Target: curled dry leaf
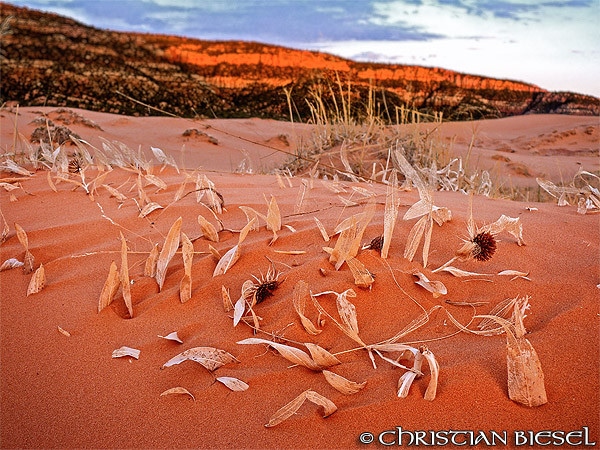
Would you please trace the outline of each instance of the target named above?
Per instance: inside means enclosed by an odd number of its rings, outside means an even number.
[[[46,281],[45,270],[42,263],[36,271],[35,271],[30,281],[27,291],[27,296],[38,293],[44,288]]]
[[[152,277],[152,278],[156,276],[157,263],[159,254],[159,248],[158,244],[155,244],[152,249],[145,263],[144,275],[148,277]]]
[[[328,351],[318,345],[313,343],[307,342],[305,345],[309,351],[313,360],[318,366],[323,367],[330,367],[336,365],[341,364],[337,357],[336,357]]]
[[[152,212],[158,209],[162,209],[163,207],[159,204],[155,202],[150,202],[143,207],[140,212],[139,215],[140,218],[146,217],[148,215]]]
[[[211,347],[194,347],[179,354],[172,358],[163,365],[162,368],[168,367],[179,364],[187,360],[189,360],[197,362],[211,372],[228,363],[237,362],[237,360],[234,356],[223,350]]]
[[[202,215],[198,215],[198,220],[200,227],[204,237],[210,241],[215,242],[219,242],[219,238],[218,233],[215,227],[206,219]]]
[[[444,284],[440,281],[432,281],[427,278],[422,272],[416,272],[412,274],[416,276],[420,279],[414,283],[418,284],[423,287],[427,290],[432,293],[434,298],[437,298],[443,295],[447,294],[447,289]]]
[[[409,390],[413,382],[421,371],[422,369],[423,356],[421,352],[416,352],[414,355],[413,370],[406,371],[399,379],[398,384],[397,396],[401,398],[405,398],[408,396]]]
[[[182,249],[182,253],[184,265],[184,270],[185,274],[180,283],[180,300],[183,304],[191,298],[192,286],[192,267],[194,251],[192,243],[185,233],[181,232]]]
[[[123,346],[118,349],[117,349],[112,352],[112,358],[117,358],[129,356],[138,359],[141,352],[140,350],[125,346]]]
[[[340,392],[346,395],[351,395],[356,393],[363,389],[366,385],[366,381],[361,383],[357,383],[349,380],[339,375],[327,370],[323,370],[323,374],[327,382],[333,387]]]
[[[438,380],[439,376],[439,365],[432,352],[429,349],[425,348],[421,350],[423,356],[428,362],[431,375],[430,381],[428,385],[427,389],[424,395],[425,400],[433,401],[436,397]]]
[[[332,414],[337,410],[337,406],[332,401],[312,390],[305,391],[293,400],[281,408],[272,416],[267,424],[265,424],[265,427],[272,427],[277,425],[284,421],[296,413],[306,400],[323,407],[323,418],[327,417]]]
[[[317,329],[311,320],[305,316],[306,300],[311,297],[308,285],[304,280],[299,280],[296,284],[293,291],[293,305],[300,318],[302,325],[307,333],[314,335],[320,334],[322,330]]]
[[[312,370],[318,371],[323,369],[323,367],[319,366],[308,354],[297,348],[260,338],[249,338],[236,342],[239,344],[265,344],[270,346],[277,350],[284,358],[293,363],[303,366]]]
[[[111,304],[118,289],[120,285],[120,278],[116,263],[112,261],[110,266],[109,273],[103,287],[99,300],[98,308],[98,312],[102,311],[105,308]]]
[[[248,384],[236,378],[232,377],[217,377],[216,380],[222,383],[228,388],[233,391],[239,392],[247,390],[250,386]]]
[[[156,280],[159,286],[159,290],[161,290],[165,280],[167,268],[170,261],[179,247],[182,219],[180,216],[171,227],[167,236],[163,247],[160,253],[157,261]]]
[[[124,301],[128,311],[130,318],[133,318],[133,310],[131,294],[129,278],[128,266],[127,253],[127,245],[126,241],[124,237],[121,232],[121,239],[122,243],[121,250],[121,258],[122,258],[120,274],[120,279],[123,296]]]
[[[178,342],[179,343],[183,344],[183,342],[179,337],[177,332],[176,331],[164,336],[158,335],[158,337],[164,339]]]
[[[0,267],[0,271],[9,270],[15,268],[23,267],[24,263],[20,261],[15,258],[8,258]]]
[[[161,393],[160,396],[164,396],[176,394],[182,394],[189,395],[195,402],[195,398],[191,392],[186,389],[182,387],[175,387],[167,390]]]
[[[408,259],[409,261],[413,261],[414,256],[424,234],[427,221],[427,217],[425,216],[419,219],[412,227],[407,238],[407,242],[404,253],[404,258]]]
[[[24,229],[17,223],[14,224],[17,237],[19,241],[26,251],[30,248],[29,247],[28,237]]]

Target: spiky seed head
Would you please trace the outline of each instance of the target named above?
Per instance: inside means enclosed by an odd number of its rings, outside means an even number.
[[[373,250],[380,251],[382,250],[384,238],[383,235],[381,235],[372,239],[372,240],[369,245],[369,248]]]
[[[472,249],[472,254],[473,258],[479,261],[486,261],[490,259],[494,254],[496,250],[496,241],[492,233],[485,231],[484,232],[480,232],[473,237],[471,241],[474,245]]]

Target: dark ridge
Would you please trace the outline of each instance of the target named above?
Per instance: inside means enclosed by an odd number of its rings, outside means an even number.
[[[60,106],[131,115],[154,115],[158,112],[127,99],[120,92],[144,103],[184,117],[257,117],[290,120],[290,99],[295,120],[308,121],[312,117],[308,102],[318,94],[329,110],[334,111],[349,99],[351,117],[359,120],[371,112],[389,122],[395,122],[399,108],[404,107],[427,113],[442,113],[445,119],[464,120],[537,113],[600,115],[600,101],[594,97],[568,92],[549,92],[531,84],[464,74],[443,69],[404,65],[360,63],[322,53],[297,50],[254,42],[208,41],[161,35],[112,32],[91,27],[61,16],[0,3],[0,21],[4,24],[0,54],[1,83],[0,98],[1,103],[13,101],[25,106]],[[371,98],[372,111],[366,110]]]

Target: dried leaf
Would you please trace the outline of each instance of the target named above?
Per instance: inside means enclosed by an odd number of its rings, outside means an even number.
[[[164,339],[178,342],[182,344],[183,344],[183,342],[179,337],[177,332],[176,331],[164,336],[158,335],[159,338],[163,338]]]
[[[284,421],[296,413],[306,400],[308,400],[324,408],[323,417],[327,417],[332,414],[337,410],[337,406],[332,401],[312,390],[305,391],[293,400],[281,408],[272,416],[267,424],[265,424],[265,427],[272,427],[277,425]]]
[[[274,196],[271,196],[271,199],[269,203],[268,208],[266,219],[267,225],[267,230],[272,230],[274,235],[270,243],[270,245],[274,243],[278,239],[277,232],[281,230],[281,216],[280,211]]]
[[[436,397],[438,380],[439,374],[439,365],[436,360],[433,354],[429,349],[426,348],[420,352],[424,355],[423,356],[428,362],[431,375],[430,381],[428,385],[427,389],[424,395],[425,400],[433,401]]]
[[[497,221],[482,228],[481,231],[485,231],[489,232],[493,235],[499,234],[500,232],[505,231],[509,233],[515,237],[519,246],[525,245],[522,234],[522,225],[519,218],[512,218],[505,215],[502,215]]]
[[[224,254],[217,264],[213,273],[213,277],[224,274],[229,270],[229,268],[235,264],[239,258],[241,253],[239,244],[233,247],[228,251]]]
[[[221,259],[221,255],[218,250],[211,245],[209,243],[209,250],[210,252],[217,261]]]
[[[67,337],[71,337],[71,334],[67,331],[62,328],[63,327],[57,326],[57,330],[62,334]]]
[[[163,180],[156,176],[151,174],[147,174],[143,176],[148,182],[159,188],[157,192],[161,190],[165,190],[167,189],[167,185]]]
[[[235,328],[243,316],[245,312],[246,304],[246,299],[242,295],[236,302],[234,306],[233,325]]]
[[[526,280],[531,281],[528,277],[529,272],[523,272],[515,270],[505,270],[500,272],[499,271],[498,275],[503,276],[514,276],[512,277],[511,281],[517,278],[522,278]]]
[[[447,289],[443,283],[439,281],[430,281],[423,273],[419,272],[412,273],[419,278],[419,281],[414,282],[423,287],[427,290],[432,293],[434,298],[437,298],[443,295],[447,294]]]
[[[131,296],[129,276],[128,267],[127,252],[128,250],[126,241],[124,237],[121,232],[121,260],[122,258],[120,273],[120,279],[123,296],[124,301],[128,311],[130,318],[133,318],[133,309]]]
[[[298,255],[302,255],[308,253],[304,250],[274,250],[274,252],[279,254]]]
[[[27,292],[27,296],[38,293],[44,288],[46,282],[45,271],[43,264],[40,264],[39,268],[35,271],[32,277],[28,286]]]
[[[237,362],[237,359],[227,352],[223,350],[211,347],[194,347],[179,354],[172,358],[163,365],[162,368],[168,367],[179,364],[187,360],[198,362],[211,372],[228,363]]]
[[[410,261],[412,261],[419,245],[421,241],[427,222],[427,217],[421,217],[412,227],[407,238],[407,242],[404,253],[404,257]]]
[[[259,224],[259,217],[263,219],[266,223],[266,217],[252,208],[243,205],[238,207],[244,212],[248,223],[253,223],[251,230],[254,231],[258,230]]]
[[[127,197],[119,191],[111,186],[103,183],[102,187],[109,191],[111,197],[115,197],[121,204],[127,200]]]
[[[184,265],[184,270],[185,274],[180,283],[180,300],[183,304],[191,298],[192,286],[192,267],[194,251],[192,243],[185,233],[181,232],[182,249],[182,253]]]
[[[397,396],[401,398],[405,398],[408,396],[409,390],[413,382],[421,371],[422,368],[423,356],[421,352],[415,352],[414,357],[413,370],[410,370],[404,373],[399,379],[398,384]]]
[[[0,267],[0,271],[9,270],[15,268],[23,267],[24,263],[20,261],[15,258],[8,258]]]
[[[314,219],[317,226],[325,242],[329,242],[330,239],[323,225],[319,219],[315,216]]]
[[[237,342],[239,344],[265,344],[274,348],[286,359],[294,364],[297,364],[313,370],[318,371],[322,369],[308,354],[297,348],[260,338],[248,338]]]
[[[363,389],[366,385],[366,381],[361,383],[357,383],[349,380],[339,375],[334,373],[327,370],[323,370],[323,374],[327,382],[333,387],[340,392],[346,395],[351,395],[356,393]]]
[[[52,191],[56,193],[57,191],[57,189],[51,177],[51,172],[49,171],[47,171],[47,180],[48,184]]]
[[[98,312],[99,312],[111,304],[118,289],[120,285],[120,278],[117,266],[113,260],[110,267],[109,273],[103,287],[99,300],[98,308]]]
[[[2,212],[1,207],[0,210],[0,216],[2,219],[3,225],[2,232],[0,236],[0,245],[4,242],[5,242],[10,230],[9,226]]]
[[[384,221],[383,244],[381,250],[381,257],[385,259],[387,258],[398,213],[398,205],[399,207],[398,195],[397,176],[395,171],[393,170],[390,184],[388,184],[387,188],[385,209],[384,216]]]
[[[447,266],[443,268],[439,271],[444,271],[448,272],[454,276],[457,277],[478,276],[490,276],[490,274],[478,273],[466,271],[457,268],[452,266]]]
[[[354,278],[355,285],[362,288],[370,288],[374,282],[374,278],[370,271],[363,265],[363,263],[356,258],[351,258],[346,261],[348,265]]]
[[[148,277],[152,277],[152,278],[156,276],[157,263],[159,254],[159,248],[158,244],[155,244],[152,249],[145,263],[144,275]]]
[[[195,402],[195,398],[192,393],[191,393],[186,389],[182,387],[175,387],[167,390],[161,393],[160,396],[163,396],[177,394],[182,394],[189,395]]]
[[[26,251],[30,248],[29,247],[28,238],[26,233],[22,227],[17,223],[14,224],[17,237],[19,241]]]
[[[167,268],[170,261],[179,247],[182,219],[180,216],[171,227],[167,236],[163,247],[160,253],[157,261],[156,280],[159,286],[159,290],[161,290],[165,280]]]
[[[340,364],[342,363],[332,354],[320,346],[313,343],[308,342],[304,344],[309,351],[313,360],[316,364],[322,368],[329,367]]]
[[[355,306],[346,297],[356,297],[356,293],[351,288],[339,294],[337,294],[336,303],[339,315],[345,325],[356,334],[359,334],[356,312]]]
[[[23,273],[26,274],[33,272],[35,264],[34,262],[34,258],[32,254],[29,250],[25,250],[24,260]]]
[[[218,233],[214,226],[206,219],[202,215],[198,215],[198,220],[201,230],[205,238],[213,242],[219,242],[219,238]]]
[[[117,358],[129,356],[138,359],[141,352],[140,350],[132,348],[125,346],[123,346],[118,349],[114,350],[112,353],[112,358]]]
[[[236,378],[232,377],[217,377],[216,380],[222,383],[228,388],[233,391],[239,392],[247,390],[250,386],[248,384]]]
[[[433,221],[431,217],[428,217],[426,224],[425,233],[425,237],[423,245],[422,253],[423,259],[423,267],[427,267],[428,257],[430,246],[433,228]]]
[[[222,289],[221,289],[223,304],[225,312],[229,312],[233,309],[233,305],[228,289],[226,288],[222,284]]]
[[[162,209],[163,207],[159,204],[155,202],[150,202],[143,207],[140,212],[139,215],[140,218],[146,217],[148,215],[152,212],[158,209]]]
[[[293,303],[294,307],[300,318],[303,326],[307,333],[314,335],[320,334],[322,330],[317,329],[313,322],[305,316],[306,300],[308,298],[310,298],[310,294],[308,285],[304,280],[299,280],[296,284],[293,291]]]

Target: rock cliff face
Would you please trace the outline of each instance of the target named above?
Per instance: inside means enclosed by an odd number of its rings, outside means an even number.
[[[442,69],[415,66],[359,63],[326,54],[249,42],[215,42],[160,35],[118,33],[89,27],[67,18],[0,3],[0,19],[4,26],[0,59],[2,75],[0,101],[18,101],[22,105],[68,106],[115,113],[142,115],[155,114],[154,110],[129,100],[128,96],[153,107],[160,108],[181,116],[289,118],[291,109],[295,120],[309,120],[313,111],[307,101],[318,97],[331,111],[345,106],[356,118],[373,112],[392,122],[401,106],[427,113],[442,113],[444,118],[457,120],[507,116],[529,113],[548,113],[600,115],[600,103],[597,98],[566,92],[549,92],[531,84],[469,75]]]

